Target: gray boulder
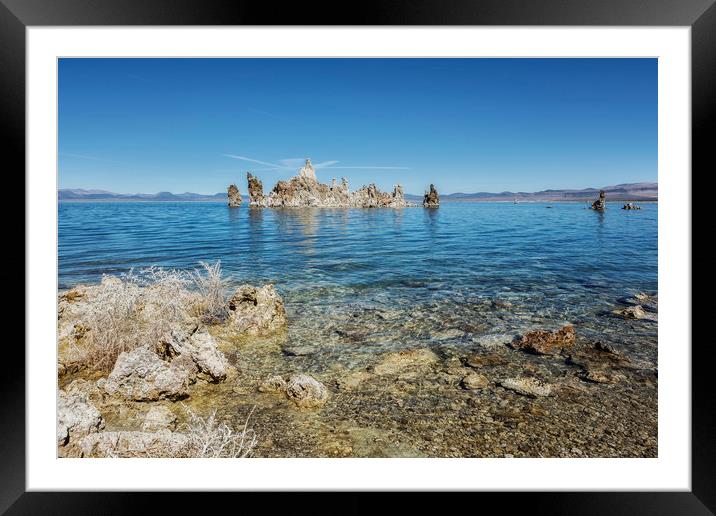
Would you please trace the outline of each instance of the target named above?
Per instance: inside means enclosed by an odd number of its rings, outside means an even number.
[[[105,423],[99,411],[90,403],[85,395],[77,392],[70,394],[63,391],[59,391],[58,403],[57,407],[58,411],[57,434],[58,446],[66,446],[69,442],[98,431],[105,427]]]
[[[75,453],[82,457],[187,457],[192,455],[192,451],[189,438],[183,434],[165,430],[158,432],[120,431],[94,433],[82,439],[78,443]]]
[[[289,377],[286,386],[286,393],[287,397],[300,407],[311,408],[322,406],[327,400],[329,396],[327,388],[320,382],[308,375],[302,374],[296,374]]]
[[[148,349],[138,348],[130,352],[123,352],[118,358],[112,371],[104,384],[105,391],[111,395],[117,395],[136,401],[153,401],[161,399],[178,399],[188,396],[188,387],[196,372],[187,361],[175,359],[170,362],[165,361]]]
[[[252,335],[267,335],[285,327],[287,322],[285,309],[283,301],[273,286],[269,284],[259,288],[249,285],[243,285],[238,288],[229,303],[229,321],[236,333]]]

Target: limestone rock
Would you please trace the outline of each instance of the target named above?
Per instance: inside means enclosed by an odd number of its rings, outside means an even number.
[[[186,396],[193,371],[187,367],[186,363],[176,359],[170,363],[162,360],[153,352],[144,348],[138,348],[132,351],[121,353],[112,371],[104,384],[105,391],[111,395],[117,395],[136,401],[152,401],[162,399],[178,399]]]
[[[228,197],[228,207],[238,207],[241,205],[242,201],[238,187],[234,184],[229,185],[227,193]]]
[[[57,434],[58,446],[66,446],[69,442],[98,431],[105,427],[105,423],[99,411],[88,401],[87,396],[79,392],[67,393],[61,390],[59,393],[57,409],[58,411]]]
[[[528,377],[519,377],[517,378],[508,378],[501,381],[500,385],[507,389],[511,390],[520,394],[533,397],[539,397],[550,396],[552,392],[551,386],[542,383],[534,378]]]
[[[160,346],[161,354],[175,362],[174,356],[187,355],[195,365],[198,373],[211,382],[220,382],[226,379],[229,364],[225,356],[218,348],[218,344],[204,326],[195,326],[188,333],[177,330],[173,331],[162,339]],[[191,365],[188,369],[194,369]]]
[[[266,199],[263,192],[263,187],[262,183],[258,178],[254,176],[249,172],[247,172],[249,202],[249,206],[262,207],[266,206]]]
[[[259,207],[359,207],[363,208],[380,207],[400,208],[415,205],[404,200],[403,188],[397,184],[392,192],[381,192],[375,184],[368,185],[354,192],[349,191],[347,179],[343,178],[340,185],[336,184],[335,178],[330,184],[319,183],[313,167],[309,158],[296,175],[288,180],[279,180],[270,193],[264,197],[262,183],[248,172],[250,206]]]
[[[266,285],[259,288],[249,285],[241,285],[236,291],[229,303],[230,316],[229,320],[234,330],[241,334],[258,335],[266,335],[283,328],[287,324],[285,308],[283,301],[272,285]]]
[[[308,375],[302,374],[296,374],[289,377],[286,384],[286,396],[300,407],[311,408],[321,406],[326,402],[329,396],[327,388],[320,382]]]
[[[434,352],[428,349],[422,348],[421,349],[405,350],[386,354],[380,362],[371,368],[371,372],[378,375],[391,375],[400,373],[408,369],[413,370],[425,367],[438,362],[439,358]]]
[[[187,436],[183,434],[166,430],[157,432],[124,431],[102,432],[89,435],[78,442],[77,453],[82,457],[187,457],[192,455],[190,442]]]
[[[642,208],[641,207],[630,202],[622,206],[623,211],[624,210],[639,210]]]
[[[461,386],[466,389],[470,390],[474,390],[483,389],[487,387],[489,383],[487,377],[478,373],[472,372],[467,375],[461,380]]]
[[[146,415],[142,427],[142,431],[147,432],[153,432],[167,429],[172,430],[176,429],[177,417],[167,406],[158,405],[151,408]]]
[[[259,392],[285,392],[287,384],[285,380],[282,376],[278,375],[274,375],[265,379],[259,383],[258,388]]]
[[[573,326],[567,325],[562,328],[554,332],[542,330],[535,330],[528,332],[510,344],[513,348],[537,354],[547,354],[558,353],[564,350],[572,349],[575,339],[575,332]]]
[[[599,199],[593,202],[591,206],[591,209],[598,211],[604,211],[606,207],[605,191],[601,190],[600,189],[599,198]]]
[[[429,191],[425,193],[423,201],[423,207],[428,208],[439,208],[439,196],[435,186],[431,183]]]
[[[310,180],[317,181],[314,168],[313,167],[309,157],[309,159],[306,159],[305,165],[299,171],[299,177],[305,178]]]
[[[633,320],[649,318],[648,314],[641,305],[635,305],[622,309],[613,311],[614,314],[628,320]]]

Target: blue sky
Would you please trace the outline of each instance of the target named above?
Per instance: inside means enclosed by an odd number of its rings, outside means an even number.
[[[59,61],[59,188],[103,189],[120,193],[186,192],[217,193],[233,181],[246,193],[245,173],[249,170],[261,177],[267,190],[279,179],[294,175],[304,157],[311,157],[321,181],[347,176],[352,189],[374,181],[384,190],[400,182],[408,193],[422,193],[432,181],[441,193],[491,191],[534,191],[549,188],[581,188],[657,180],[657,59],[69,59]]]

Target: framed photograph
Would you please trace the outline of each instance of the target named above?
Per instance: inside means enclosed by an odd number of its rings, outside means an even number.
[[[353,18],[302,5],[282,10],[232,3],[0,1],[3,119],[26,182],[26,328],[23,384],[17,375],[4,380],[3,458],[0,508],[8,513],[134,511],[146,502],[124,491],[530,491],[516,502],[549,514],[624,512],[708,514],[715,508],[712,392],[706,384],[709,352],[691,338],[691,168],[712,166],[706,135],[713,118],[716,12],[710,0],[683,2],[486,2],[365,4]]]

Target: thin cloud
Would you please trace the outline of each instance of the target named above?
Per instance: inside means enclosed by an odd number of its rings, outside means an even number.
[[[324,168],[337,169],[355,169],[378,170],[410,170],[410,167],[390,166],[343,166],[335,167],[331,166]]]
[[[273,170],[294,170],[300,168],[305,163],[305,158],[287,158],[279,160],[279,164],[271,163],[244,156],[229,154],[224,154],[224,156],[240,160],[263,165],[271,168],[257,169],[262,171]],[[338,170],[342,169],[349,170],[410,170],[410,167],[394,166],[334,166],[340,161],[336,160],[331,160],[313,164],[314,169],[333,169]]]
[[[234,159],[245,161],[271,167],[276,169],[285,168],[285,167],[271,163],[243,156],[236,155],[230,154],[223,154],[223,156],[228,157]]]

